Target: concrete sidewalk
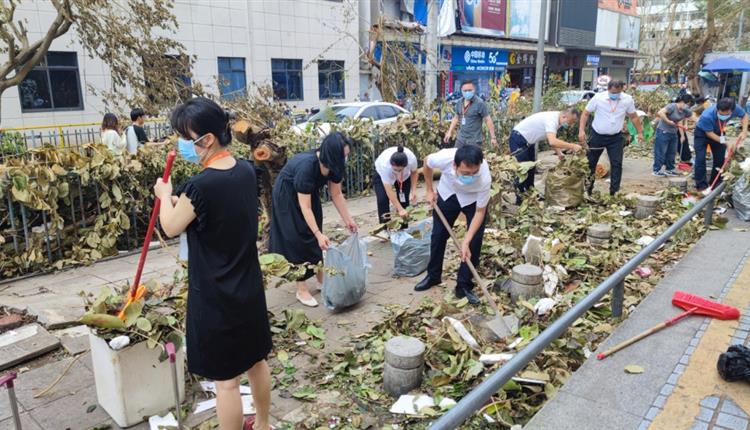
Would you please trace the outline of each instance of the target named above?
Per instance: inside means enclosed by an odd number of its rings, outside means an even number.
[[[750,225],[737,219],[732,211],[728,211],[730,221],[725,229],[707,233],[613,333],[530,422],[525,428],[529,430],[646,429],[747,429],[750,409],[750,387],[745,383],[727,383],[718,376],[716,365],[720,353],[732,344],[746,344],[748,338],[750,302],[750,232],[745,231]],[[725,303],[739,308],[743,316],[740,321],[720,321],[702,317],[690,317],[601,361],[595,355],[681,312],[670,300],[677,289]],[[641,374],[626,374],[623,369],[628,365],[638,365],[646,370]]]

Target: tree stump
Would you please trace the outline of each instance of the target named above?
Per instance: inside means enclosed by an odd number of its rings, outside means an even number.
[[[636,219],[644,219],[654,214],[658,206],[659,198],[654,196],[639,195],[637,201],[635,215]]]
[[[612,228],[610,224],[600,223],[591,225],[587,230],[587,241],[592,244],[602,246],[608,244],[610,237],[611,239]]]
[[[389,340],[385,345],[385,361],[383,373],[383,382],[385,391],[393,397],[398,397],[421,385],[424,365],[424,359],[425,345],[419,340],[412,337],[402,336],[398,336]]]
[[[543,276],[543,272],[540,267],[528,264],[521,264],[512,268],[511,282],[509,288],[511,299],[514,303],[521,299],[528,299],[541,296],[544,292]]]
[[[688,186],[688,182],[687,178],[681,177],[677,177],[675,178],[670,178],[669,180],[669,184],[670,188],[674,188],[677,189],[682,192],[687,192]]]

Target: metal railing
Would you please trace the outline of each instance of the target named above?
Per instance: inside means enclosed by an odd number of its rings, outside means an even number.
[[[624,279],[646,259],[700,212],[705,209],[704,220],[706,225],[711,225],[715,200],[725,188],[725,183],[722,183],[707,196],[690,209],[664,232],[600,284],[584,298],[556,320],[510,360],[472,390],[444,415],[431,425],[428,430],[447,430],[456,428],[481,407],[514,376],[531,362],[535,357],[560,336],[581,316],[600,301],[608,292],[612,291],[612,315],[619,318],[622,314],[624,291]]]

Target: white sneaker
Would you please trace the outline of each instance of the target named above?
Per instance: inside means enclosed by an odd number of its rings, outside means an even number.
[[[317,301],[313,296],[309,299],[303,299],[300,295],[298,291],[295,296],[298,301],[304,305],[310,307],[315,307],[319,306]]]
[[[702,191],[701,192],[702,195],[705,196],[709,195],[712,191],[710,187],[708,188],[707,188]]]

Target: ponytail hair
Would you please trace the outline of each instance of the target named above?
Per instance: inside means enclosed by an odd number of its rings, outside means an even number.
[[[392,154],[390,160],[390,165],[398,167],[406,167],[408,164],[408,158],[404,151],[403,145],[398,145],[397,151]]]

